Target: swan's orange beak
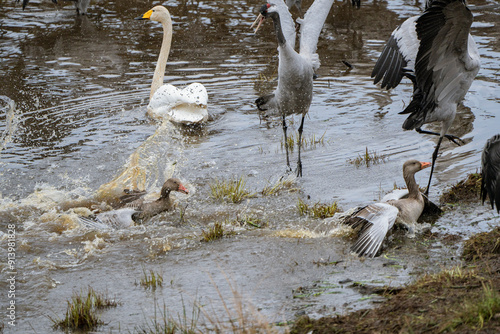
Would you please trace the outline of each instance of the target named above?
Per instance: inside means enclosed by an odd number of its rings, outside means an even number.
[[[254,22],[251,27],[252,28],[258,23],[257,27],[255,29],[254,33],[258,33],[257,32],[265,18],[262,14],[259,13],[258,17],[257,18]]]
[[[151,16],[153,12],[153,10],[150,10],[148,11],[144,14],[141,16],[134,18],[137,20],[141,20],[150,19]]]
[[[421,169],[423,169],[431,166],[431,163],[429,162],[420,162],[421,166]]]
[[[180,192],[187,194],[189,193],[188,189],[186,188],[181,184],[180,183],[178,190]]]

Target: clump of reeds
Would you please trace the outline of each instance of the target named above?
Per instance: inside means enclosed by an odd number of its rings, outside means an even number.
[[[232,203],[241,203],[245,198],[249,198],[255,196],[245,189],[246,183],[243,177],[238,178],[240,179],[220,180],[216,179],[214,183],[210,185],[211,191],[211,196],[215,199],[222,201],[226,201]]]
[[[303,149],[307,149],[311,150],[316,148],[319,145],[324,145],[325,141],[325,137],[326,131],[321,137],[317,139],[315,133],[307,137],[302,136],[301,141],[301,146]],[[295,147],[299,145],[299,136],[297,135],[291,134],[287,136],[286,141],[282,140],[281,143],[281,149],[284,149],[286,144],[292,153]]]
[[[98,309],[117,306],[117,302],[113,299],[109,299],[106,295],[96,292],[93,288],[89,287],[87,293],[81,292],[78,294],[74,294],[71,299],[67,301],[68,305],[64,319],[54,319],[50,318],[53,323],[53,327],[56,329],[60,329],[64,331],[71,330],[83,330],[87,331],[96,329],[98,326],[104,324],[99,318],[96,311]]]
[[[163,278],[162,274],[159,273],[152,270],[149,271],[149,274],[143,267],[143,276],[140,281],[140,285],[146,288],[147,289],[156,290],[157,287],[162,287],[163,282]]]
[[[189,318],[187,313],[183,298],[182,300],[182,315],[178,313],[177,319],[168,313],[165,304],[163,304],[163,310],[158,311],[157,305],[155,302],[154,311],[154,317],[143,325],[134,327],[136,332],[142,334],[174,334],[178,333],[187,334],[201,333],[197,328],[200,310],[199,306],[195,304]]]
[[[357,158],[353,159],[347,159],[348,163],[353,164],[357,167],[362,166],[360,165],[365,165],[368,167],[374,164],[378,164],[385,161],[386,157],[383,155],[378,155],[375,151],[369,152],[368,148],[366,146],[365,153],[363,154],[359,154]]]
[[[286,178],[282,178],[275,183],[266,185],[262,191],[261,192],[263,196],[271,196],[276,195],[280,192],[285,190],[292,191],[296,191],[297,189],[293,187],[295,183],[296,178],[294,175],[290,175],[290,176]]]
[[[323,204],[319,202],[312,205],[307,204],[303,200],[299,198],[298,200],[297,207],[301,215],[308,215],[315,218],[325,218],[332,217],[335,213],[340,211],[336,202],[334,202],[331,204]]]
[[[202,230],[202,240],[206,242],[217,240],[223,238],[224,234],[224,228],[223,223],[219,222],[215,222],[208,230]]]

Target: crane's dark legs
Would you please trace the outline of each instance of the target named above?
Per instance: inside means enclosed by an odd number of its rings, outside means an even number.
[[[432,156],[432,162],[430,175],[428,183],[426,190],[424,194],[425,194],[427,197],[429,192],[432,176],[433,172],[438,153],[443,137],[440,136],[440,137],[437,144]]]
[[[287,128],[286,121],[286,117],[283,113],[282,128],[283,126],[284,140],[284,141],[286,153],[286,157],[288,170],[291,170],[290,165],[289,158],[289,154],[287,136]]]
[[[303,128],[305,116],[304,113],[302,116],[301,123],[298,129],[299,138],[298,139],[298,152],[297,171],[297,177],[302,177],[302,169],[301,154],[302,138]]]
[[[465,143],[462,139],[458,137],[453,135],[446,134],[443,136],[457,145],[460,146]],[[428,134],[440,136],[440,133],[430,131],[426,130],[422,130],[421,128],[416,128],[415,130],[419,133],[424,134]],[[458,143],[457,140],[461,142],[462,143]]]

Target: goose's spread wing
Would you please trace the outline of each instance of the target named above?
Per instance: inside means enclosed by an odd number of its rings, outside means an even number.
[[[130,208],[121,208],[123,209],[114,210],[103,212],[92,218],[88,217],[80,217],[79,220],[85,227],[95,229],[117,229],[129,227],[136,224],[132,218],[133,215],[140,211]]]
[[[282,31],[286,41],[292,49],[295,49],[296,34],[295,25],[292,17],[284,0],[271,0],[267,2],[276,6],[280,19]]]
[[[425,122],[428,112],[432,113],[437,103],[458,103],[465,95],[479,69],[480,63],[475,44],[469,34],[473,18],[472,14],[465,4],[463,0],[436,0],[431,3],[429,8],[417,19],[416,29],[420,44],[415,67],[417,88],[414,93],[412,103],[401,113],[413,113],[404,123],[403,128],[408,130],[420,127]]]
[[[376,203],[367,206],[361,209],[348,220],[347,224],[351,225],[354,228],[362,225],[359,238],[352,247],[351,250],[361,256],[374,257],[379,250],[388,232],[393,226],[399,211],[396,207],[386,203]]]
[[[382,198],[381,202],[387,202],[393,200],[398,200],[407,197],[409,193],[408,189],[396,189],[387,194]]]
[[[374,80],[375,85],[382,79],[381,88],[390,89],[395,87],[399,84],[405,73],[413,73],[414,67],[419,45],[416,30],[416,21],[419,16],[409,18],[393,31],[389,39],[377,61],[372,72],[371,76]]]
[[[482,202],[484,203],[487,194],[488,196],[493,210],[495,204],[498,212],[500,212],[500,134],[498,134],[489,139],[486,144],[482,154],[482,171],[481,194]]]
[[[316,70],[319,66],[319,58],[316,52],[318,39],[326,19],[333,3],[333,0],[315,0],[306,13],[303,20],[301,20],[300,37],[300,54],[310,59],[313,63],[313,68]]]

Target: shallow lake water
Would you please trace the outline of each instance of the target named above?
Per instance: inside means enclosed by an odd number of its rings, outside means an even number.
[[[7,232],[13,224],[16,235],[16,328],[9,326],[7,314],[0,319],[7,332],[51,332],[52,318],[63,317],[71,295],[91,287],[119,300],[119,306],[99,312],[104,323],[96,332],[134,332],[137,327],[151,322],[157,307],[175,316],[203,304],[205,318],[215,312],[222,322],[238,316],[238,305],[243,305],[249,317],[264,316],[268,322],[284,322],[304,313],[314,316],[341,314],[354,309],[372,306],[380,299],[353,287],[352,282],[399,287],[425,272],[433,272],[457,263],[462,239],[497,225],[500,217],[486,205],[465,205],[446,212],[432,224],[432,233],[458,237],[455,244],[396,234],[393,242],[375,259],[360,260],[348,251],[353,239],[348,229],[330,221],[300,215],[297,206],[299,199],[309,204],[337,202],[342,211],[377,200],[396,185],[403,186],[402,163],[411,158],[429,162],[438,138],[400,129],[406,116],[398,114],[410,100],[412,86],[406,81],[388,93],[372,83],[370,72],[391,31],[407,17],[421,13],[424,3],[415,0],[363,1],[360,9],[353,9],[349,1],[335,1],[317,45],[321,63],[315,82],[312,104],[304,125],[303,178],[292,179],[292,186],[269,197],[260,192],[287,175],[281,119],[258,114],[254,99],[275,89],[278,62],[276,39],[269,21],[255,35],[251,27],[263,0],[212,1],[172,0],[164,3],[173,17],[173,41],[164,81],[179,86],[199,81],[206,86],[209,96],[209,122],[201,127],[188,128],[154,122],[146,114],[150,85],[161,42],[162,26],[154,22],[133,20],[161,1],[91,1],[87,16],[76,16],[72,3],[32,0],[24,12],[18,2],[0,0],[0,94],[17,102],[14,112],[0,99],[0,272],[0,301],[3,315],[8,302]],[[483,64],[462,105],[451,131],[466,141],[462,147],[443,141],[430,190],[430,199],[437,203],[442,192],[480,167],[481,152],[487,139],[500,132],[499,52],[500,20],[498,4],[491,0],[469,1],[475,20],[472,29]],[[110,199],[98,196],[103,184],[117,187],[117,176],[132,169],[132,154],[139,156],[140,175],[135,179],[140,188],[157,193],[166,178],[177,176],[190,191],[189,195],[177,194],[178,209],[153,218],[143,225],[115,231],[93,231],[78,225],[76,205]],[[211,198],[211,185],[218,181],[243,177],[254,196],[238,204],[221,203]],[[227,237],[211,242],[201,242],[202,236],[214,223],[238,220],[259,219],[264,228],[241,224],[226,225]],[[164,286],[153,292],[138,285],[146,269],[163,274]],[[349,162],[368,150],[384,158],[381,163],[357,167]],[[296,136],[300,115],[288,116],[289,132]],[[429,174],[427,169],[417,175],[417,182],[425,186]],[[290,159],[294,168],[298,152],[293,151]],[[305,9],[312,1],[303,1]]]

